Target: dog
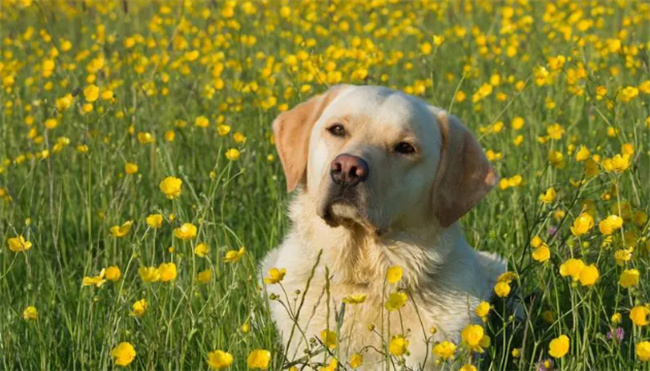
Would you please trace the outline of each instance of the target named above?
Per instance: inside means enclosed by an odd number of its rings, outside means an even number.
[[[362,370],[386,369],[387,358],[380,354],[393,335],[402,335],[410,341],[404,364],[411,369],[433,369],[437,368],[431,347],[436,341],[449,340],[457,344],[466,325],[479,321],[473,311],[481,301],[489,301],[498,276],[506,271],[506,261],[494,254],[474,251],[465,240],[458,219],[476,205],[497,182],[498,176],[471,132],[454,116],[417,98],[385,87],[339,85],[279,115],[273,124],[275,142],[290,192],[296,190],[290,205],[291,228],[281,245],[269,252],[260,265],[263,275],[273,268],[287,270],[280,284],[267,283],[264,290],[272,317],[281,334],[288,360],[323,360],[323,354],[313,355],[308,351],[327,344],[322,331],[328,329],[339,333],[333,354],[345,365],[356,352],[363,356]],[[385,309],[386,298],[398,289],[408,294],[407,304],[396,312]],[[401,267],[403,274],[397,285],[386,281],[387,270],[394,266]],[[363,304],[342,305],[344,297],[366,295]]]

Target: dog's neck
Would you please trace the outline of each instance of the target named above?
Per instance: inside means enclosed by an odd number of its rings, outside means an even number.
[[[315,255],[322,250],[321,265],[338,268],[332,274],[332,280],[337,283],[365,286],[383,286],[388,267],[399,265],[404,273],[401,284],[406,287],[417,287],[422,279],[430,278],[443,268],[448,254],[455,248],[460,230],[457,223],[444,230],[431,225],[408,229],[395,224],[388,232],[381,236],[359,225],[332,227],[326,224],[316,213],[316,204],[308,194],[300,192],[292,202],[290,215],[296,232],[295,237],[308,253]]]

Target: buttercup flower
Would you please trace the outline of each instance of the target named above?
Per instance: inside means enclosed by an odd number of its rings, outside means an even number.
[[[579,237],[589,232],[594,226],[594,222],[593,218],[590,214],[586,213],[582,213],[579,217],[574,220],[573,226],[570,227],[571,231],[574,236]]]
[[[169,176],[162,180],[159,187],[163,194],[169,199],[175,199],[180,197],[182,188],[182,180],[172,176]]]
[[[216,350],[209,353],[207,363],[211,369],[224,369],[229,367],[233,362],[233,357],[230,353],[220,350]]]
[[[560,267],[560,274],[562,277],[571,276],[575,280],[579,280],[580,274],[583,269],[584,269],[585,265],[582,260],[572,258],[563,263]]]
[[[387,281],[392,284],[394,284],[398,282],[402,277],[403,272],[401,267],[396,265],[389,268],[386,275]]]
[[[111,350],[111,355],[114,359],[115,364],[119,366],[127,366],[136,358],[136,353],[135,349],[131,343],[127,342],[122,342],[116,347]]]
[[[105,269],[105,278],[110,281],[118,281],[121,277],[121,272],[118,266],[110,266],[106,268]]]
[[[327,329],[320,332],[320,338],[323,344],[327,347],[331,349],[337,347],[338,337],[335,331],[328,330]]]
[[[647,362],[650,361],[650,342],[648,341],[642,341],[637,344],[635,348],[637,359],[643,362]]]
[[[200,243],[195,246],[194,251],[195,254],[200,257],[204,257],[208,255],[209,251],[209,246],[205,243]]]
[[[650,315],[650,309],[647,304],[644,306],[636,306],[631,309],[629,316],[634,325],[641,327],[646,326],[650,323],[649,317]]]
[[[284,268],[280,269],[276,268],[271,268],[268,273],[269,277],[264,278],[264,282],[267,284],[275,284],[281,282],[286,274],[286,269]]]
[[[555,358],[562,358],[568,353],[570,345],[570,338],[565,335],[560,335],[560,336],[552,340],[549,345],[549,355]]]
[[[457,346],[453,343],[449,341],[444,341],[435,345],[432,350],[433,354],[442,359],[443,360],[448,360],[453,359],[456,351]]]
[[[158,268],[151,266],[153,267],[141,267],[138,269],[138,273],[142,280],[149,283],[154,282],[158,282],[161,278],[161,274]]]
[[[224,262],[233,263],[238,262],[245,253],[245,247],[243,246],[238,250],[230,250],[225,254],[224,259],[223,257]]]
[[[129,232],[133,223],[132,221],[127,221],[120,226],[116,225],[111,227],[110,231],[113,237],[120,238],[126,236]]]
[[[151,214],[146,218],[146,222],[150,228],[157,229],[161,227],[163,222],[163,215],[161,214]]]
[[[599,280],[600,274],[598,268],[593,264],[584,267],[581,271],[579,275],[579,280],[582,286],[593,286]]]
[[[639,283],[640,273],[637,269],[625,269],[621,274],[619,281],[619,285],[624,288],[628,288],[636,286]]]
[[[197,227],[190,223],[184,223],[178,228],[174,229],[174,236],[177,238],[184,240],[190,240],[196,237],[197,233]]]
[[[394,292],[390,294],[384,306],[389,311],[394,311],[404,307],[408,299],[407,295],[403,292],[399,291],[398,292]]]
[[[28,321],[31,320],[36,320],[38,317],[38,313],[37,309],[33,306],[27,306],[23,312],[23,318]]]
[[[407,353],[408,349],[409,341],[402,336],[396,336],[391,339],[389,343],[389,351],[393,356],[399,357]]]
[[[32,248],[32,243],[29,241],[25,240],[23,236],[21,235],[16,236],[18,237],[10,238],[8,240],[8,245],[9,249],[13,252],[23,252],[28,250]]]
[[[132,311],[130,314],[133,316],[139,317],[143,316],[147,309],[148,305],[147,301],[144,299],[143,299],[136,301],[132,306]]]
[[[366,295],[364,294],[351,294],[353,295],[348,295],[343,298],[344,303],[352,305],[359,304],[363,303],[366,299]]]
[[[177,276],[177,271],[175,263],[171,262],[169,263],[162,263],[159,265],[158,270],[160,273],[160,281],[163,282],[168,282],[174,280]]]
[[[260,349],[254,349],[249,355],[247,359],[247,364],[249,368],[254,369],[267,369],[270,362],[271,354],[268,350]]]

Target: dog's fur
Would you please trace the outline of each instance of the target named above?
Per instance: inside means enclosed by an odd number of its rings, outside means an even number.
[[[459,341],[461,331],[468,323],[477,321],[474,311],[479,302],[490,299],[497,276],[505,271],[505,261],[494,255],[473,250],[466,242],[457,220],[484,197],[497,181],[496,174],[473,136],[455,117],[416,98],[382,87],[344,85],[336,87],[280,115],[274,123],[275,140],[286,176],[289,191],[298,188],[290,207],[291,229],[280,246],[268,253],[262,264],[262,274],[266,275],[271,268],[286,268],[287,272],[282,284],[285,292],[277,285],[266,285],[266,292],[276,294],[280,300],[269,300],[271,312],[286,346],[293,332],[288,352],[289,359],[302,358],[311,338],[318,337],[323,329],[337,330],[336,317],[344,297],[351,294],[364,294],[368,297],[363,304],[346,306],[339,334],[338,362],[346,362],[353,353],[362,352],[366,369],[386,368],[379,351],[384,348],[391,335],[405,335],[410,341],[406,364],[414,369],[436,368],[431,351],[432,342],[446,340]],[[363,158],[369,166],[369,178],[352,189],[339,186],[330,178],[330,164],[336,156],[345,153]],[[403,267],[404,276],[397,286],[408,293],[408,304],[397,313],[384,310],[385,299],[397,288],[385,281],[388,268],[395,265]],[[398,142],[412,143],[416,150],[413,154],[397,153],[394,149]],[[345,127],[346,137],[335,137],[327,129],[338,123]],[[308,291],[306,285],[314,267],[314,273]],[[293,328],[299,307],[297,327]],[[438,330],[432,337],[431,328]],[[320,263],[315,265],[320,252]]]

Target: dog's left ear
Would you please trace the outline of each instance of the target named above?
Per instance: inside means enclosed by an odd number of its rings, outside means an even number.
[[[330,88],[327,92],[316,96],[279,115],[273,123],[273,128],[275,143],[283,168],[286,177],[288,193],[294,190],[299,183],[305,183],[310,138],[312,129],[329,103],[341,92],[346,85],[341,85]]]
[[[450,226],[479,202],[497,182],[498,177],[494,169],[484,153],[480,145],[469,130],[455,117],[442,110],[437,113],[437,120],[440,127],[442,138],[441,160],[438,168],[434,187],[433,206],[434,213],[443,229]]]

